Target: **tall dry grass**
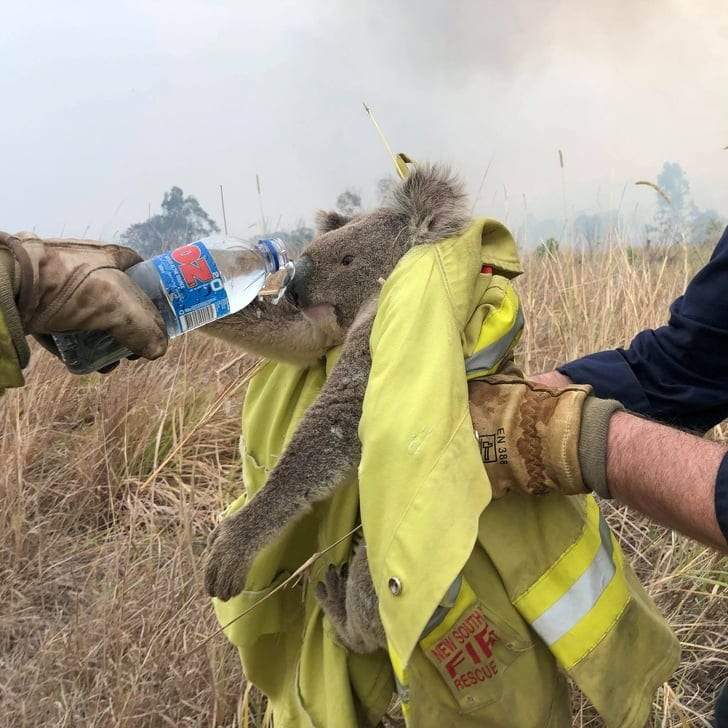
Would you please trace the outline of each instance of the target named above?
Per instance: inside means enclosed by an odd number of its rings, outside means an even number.
[[[8,393],[3,404],[0,456],[4,465],[0,502],[2,565],[0,591],[0,723],[5,726],[235,726],[241,709],[241,677],[236,657],[222,639],[211,641],[204,650],[189,651],[216,626],[201,586],[200,555],[217,511],[240,487],[238,445],[241,392],[233,392],[210,417],[210,407],[226,389],[234,386],[245,361],[216,376],[216,370],[235,358],[235,354],[199,337],[178,344],[161,363],[124,365],[110,377],[73,378],[45,353],[35,356],[25,390]],[[245,709],[257,711],[254,699]]]
[[[198,335],[176,344],[164,360],[153,364],[125,364],[108,377],[73,378],[43,352],[35,355],[25,389],[7,394],[1,406],[3,473],[0,500],[0,725],[18,727],[261,726],[270,722],[262,698],[245,687],[234,650],[219,636],[197,651],[192,651],[216,626],[201,586],[200,555],[216,514],[241,488],[237,442],[245,360],[235,361],[237,354]],[[708,251],[682,248],[645,253],[614,248],[603,252],[528,258],[520,289],[529,322],[521,353],[527,371],[543,370],[587,352],[623,344],[638,330],[665,321],[668,302],[678,294]],[[621,508],[605,505],[608,515],[640,576],[683,642],[682,667],[655,700],[656,726],[707,726],[716,686],[728,677],[727,563],[716,555]],[[590,707],[575,695],[575,726],[601,726]],[[630,665],[614,666],[629,674]]]

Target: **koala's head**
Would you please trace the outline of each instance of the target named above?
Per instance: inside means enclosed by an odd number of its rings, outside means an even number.
[[[433,242],[460,232],[469,221],[462,184],[444,166],[419,166],[405,181],[394,188],[389,200],[381,207],[369,213],[348,218],[333,212],[320,212],[317,218],[317,236],[305,249],[296,266],[296,274],[287,292],[287,298],[314,322],[335,315],[339,326],[345,330],[350,327],[363,304],[371,298],[407,251],[414,246]]]

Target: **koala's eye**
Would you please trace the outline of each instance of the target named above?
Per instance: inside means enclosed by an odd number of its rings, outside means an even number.
[[[346,266],[350,265],[353,261],[354,260],[354,256],[350,255],[345,255],[342,259],[341,264],[345,266]]]

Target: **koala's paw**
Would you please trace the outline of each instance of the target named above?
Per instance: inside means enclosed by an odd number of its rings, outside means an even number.
[[[234,515],[226,519],[215,528],[208,540],[208,553],[205,570],[205,584],[208,594],[225,601],[243,590],[250,566],[257,551],[254,535],[246,527],[246,521]]]
[[[324,580],[316,585],[315,594],[317,600],[328,617],[338,631],[344,630],[346,625],[346,592],[348,576],[348,562],[340,566],[330,565],[325,575]]]

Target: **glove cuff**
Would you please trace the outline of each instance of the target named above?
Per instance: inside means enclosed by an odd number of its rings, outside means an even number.
[[[625,409],[618,401],[602,399],[589,395],[585,400],[583,405],[581,426],[578,444],[578,457],[582,473],[584,484],[601,497],[608,499],[612,498],[608,485],[606,469],[607,455],[607,440],[610,419],[615,412]]]

